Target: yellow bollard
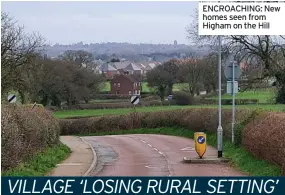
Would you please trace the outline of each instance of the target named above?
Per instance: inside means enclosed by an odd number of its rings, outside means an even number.
[[[206,151],[206,134],[203,132],[196,132],[194,135],[195,145],[195,149],[200,158],[202,158]]]

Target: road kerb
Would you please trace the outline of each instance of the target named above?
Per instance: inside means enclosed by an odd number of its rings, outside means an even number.
[[[225,158],[209,157],[205,157],[201,158],[195,157],[197,158],[189,157],[184,157],[183,160],[184,163],[201,164],[213,164],[222,163],[226,163],[230,162],[230,159],[229,158]]]
[[[97,156],[95,151],[91,144],[86,141],[83,137],[80,137],[81,140],[87,144],[88,144],[92,151],[93,155],[93,160],[89,168],[83,175],[84,176],[88,176],[92,170],[96,167],[97,161]]]

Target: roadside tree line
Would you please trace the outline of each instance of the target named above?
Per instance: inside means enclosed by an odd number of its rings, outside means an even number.
[[[91,69],[97,65],[92,64],[93,58],[92,54],[85,51],[67,51],[56,60],[49,59],[44,56],[44,40],[39,34],[28,34],[24,32],[24,28],[21,26],[11,17],[7,13],[1,12],[1,63],[2,81],[1,85],[2,89],[1,94],[5,101],[9,92],[18,92],[22,103],[35,102],[45,105],[60,106],[62,102],[67,102],[68,105],[73,105],[81,101],[89,102],[93,95],[101,89],[104,79],[99,75],[93,73],[95,72]],[[87,64],[87,67],[83,67],[83,64]]]
[[[149,87],[155,88],[159,94],[162,100],[164,100],[165,95],[171,95],[173,92],[173,85],[179,83],[185,85],[183,90],[189,93],[193,96],[196,94],[199,95],[201,89],[204,89],[207,93],[211,92],[216,91],[218,83],[218,60],[217,56],[213,53],[202,58],[193,56],[193,57],[182,59],[173,59],[166,62],[161,65],[156,67],[146,74],[147,80]]]

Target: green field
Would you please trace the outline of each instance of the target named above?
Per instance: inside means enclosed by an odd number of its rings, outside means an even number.
[[[152,92],[155,90],[152,88],[148,87],[147,82],[143,82],[142,85],[142,92]],[[175,84],[173,87],[173,91],[178,91],[185,87],[187,85],[185,84]],[[109,82],[105,82],[105,87],[101,90],[104,91],[110,91],[110,84]]]
[[[240,93],[236,94],[236,99],[258,99],[260,103],[267,103],[271,102],[272,98],[273,100],[275,95],[275,90],[273,89],[265,89],[261,90],[253,90],[242,92],[238,92]],[[232,97],[231,95],[225,94],[221,97],[224,99],[231,99]],[[207,98],[210,99],[218,99],[218,96],[214,96],[216,97]]]
[[[133,110],[129,108],[122,108],[118,109],[106,109],[86,110],[72,110],[60,111],[54,112],[54,115],[58,118],[80,117],[98,116],[109,115],[115,115],[126,114],[132,112]],[[141,112],[151,112],[162,111],[179,109],[190,108],[218,108],[217,105],[194,105],[192,106],[164,106],[144,107],[140,107],[136,108],[136,111]],[[237,105],[236,108],[247,108],[256,109],[258,108],[270,111],[280,111],[285,112],[285,104],[279,104],[274,105]],[[230,109],[232,105],[224,105],[223,108],[225,108]]]

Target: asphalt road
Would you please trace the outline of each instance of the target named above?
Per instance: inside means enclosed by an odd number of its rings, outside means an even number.
[[[107,136],[85,137],[84,139],[92,145],[97,154],[97,165],[95,169],[92,173],[92,175],[103,176],[243,176],[243,174],[226,164],[187,164],[182,162],[183,157],[188,156],[186,157],[192,156],[193,157],[197,156],[194,146],[193,140],[174,136],[156,135],[149,135],[151,134],[141,135],[138,134],[134,135],[121,135]],[[207,146],[207,151],[205,156],[216,156],[218,152],[214,148]]]

